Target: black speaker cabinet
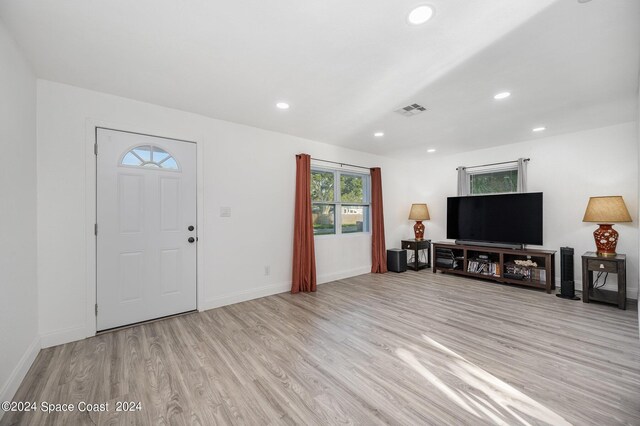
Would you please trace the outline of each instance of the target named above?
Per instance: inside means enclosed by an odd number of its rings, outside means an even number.
[[[569,247],[561,247],[560,251],[561,287],[561,292],[556,296],[573,300],[581,300],[575,294],[574,267],[574,249]]]
[[[403,249],[387,249],[387,267],[388,271],[397,272],[405,272],[407,269],[407,252]]]

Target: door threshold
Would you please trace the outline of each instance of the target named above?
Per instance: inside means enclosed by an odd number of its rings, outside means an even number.
[[[129,324],[98,331],[96,332],[96,336],[125,329],[130,328],[137,326],[143,325],[165,320],[180,317],[199,312],[195,309],[193,310],[187,311],[175,314],[173,314],[161,317]]]

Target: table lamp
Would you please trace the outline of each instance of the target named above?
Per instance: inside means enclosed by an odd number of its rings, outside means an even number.
[[[632,220],[625,204],[622,196],[603,196],[599,197],[590,197],[582,222],[594,222],[599,224],[599,228],[593,232],[598,256],[614,256],[619,234],[612,227],[612,223],[631,222]]]
[[[426,204],[413,204],[410,211],[409,220],[416,220],[414,227],[415,240],[423,240],[425,227],[422,223],[423,220],[429,220],[430,218],[428,209]]]

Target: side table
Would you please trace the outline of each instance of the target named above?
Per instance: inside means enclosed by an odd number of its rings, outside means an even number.
[[[626,309],[626,257],[623,253],[615,256],[599,256],[594,252],[586,252],[582,257],[582,272],[583,302],[588,303],[591,301],[595,301],[617,305],[619,309]],[[601,289],[594,289],[593,272],[604,272],[617,274],[618,287],[617,291]]]
[[[424,240],[408,239],[401,241],[401,247],[406,250],[410,250],[414,251],[414,262],[407,263],[408,268],[418,271],[418,270],[431,267],[431,240]],[[427,250],[426,262],[419,262],[419,254],[421,250]]]

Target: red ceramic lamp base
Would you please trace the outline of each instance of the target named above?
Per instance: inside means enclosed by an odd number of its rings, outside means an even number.
[[[414,228],[415,239],[418,240],[422,240],[424,236],[424,233],[425,227],[422,223],[422,221],[416,221]]]
[[[613,229],[611,224],[599,224],[599,228],[593,233],[598,255],[603,256],[615,256],[616,254],[615,250],[616,248],[619,235],[618,232]]]

